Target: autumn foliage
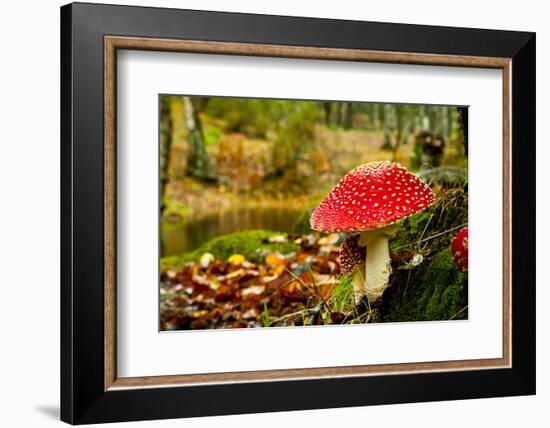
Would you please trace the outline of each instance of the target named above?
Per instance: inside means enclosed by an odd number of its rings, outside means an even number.
[[[261,263],[252,263],[237,253],[225,260],[202,255],[201,260],[186,263],[181,269],[168,269],[161,276],[161,330],[176,329],[233,328],[325,324],[343,320],[344,316],[330,311],[332,292],[337,283],[336,279],[339,236],[335,234],[321,238],[311,234],[294,237],[294,241],[301,249],[297,252],[286,255],[277,252],[267,254]],[[325,314],[327,309],[332,318],[323,318],[321,313]],[[273,239],[288,240],[283,235]],[[324,305],[325,311],[320,311]]]

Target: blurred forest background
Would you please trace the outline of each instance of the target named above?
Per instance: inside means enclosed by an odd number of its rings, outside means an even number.
[[[238,231],[263,229],[276,231],[306,233],[309,228],[309,212],[350,169],[365,162],[377,160],[395,160],[414,172],[445,166],[464,172],[467,165],[467,109],[458,107],[344,102],[172,96],[160,96],[161,245],[161,257],[174,256],[194,250],[213,238]]]

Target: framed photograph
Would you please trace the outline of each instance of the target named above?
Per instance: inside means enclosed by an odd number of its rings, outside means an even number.
[[[534,33],[75,3],[61,7],[61,223],[61,420],[76,424],[535,394],[535,39]]]

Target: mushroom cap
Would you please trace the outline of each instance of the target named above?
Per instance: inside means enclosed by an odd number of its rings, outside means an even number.
[[[451,246],[453,256],[458,269],[462,272],[468,271],[468,227],[464,227],[466,228],[461,229],[453,239]]]
[[[429,186],[420,179],[398,163],[385,161],[367,163],[359,166],[347,173],[313,212],[310,219],[311,228],[318,231],[327,232],[366,231],[393,224],[402,219],[426,208],[434,202],[435,196]]]
[[[355,234],[348,237],[342,242],[338,258],[340,269],[338,277],[344,276],[352,274],[356,267],[365,263],[366,255],[366,247],[360,247],[358,244],[359,238],[359,234]]]

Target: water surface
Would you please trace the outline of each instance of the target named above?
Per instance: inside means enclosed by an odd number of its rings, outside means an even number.
[[[161,257],[181,254],[196,249],[203,243],[218,236],[235,232],[256,229],[261,229],[285,232],[290,232],[293,225],[301,213],[303,208],[299,207],[278,206],[280,207],[242,207],[222,210],[207,215],[187,223],[177,224],[166,224],[161,226]]]

